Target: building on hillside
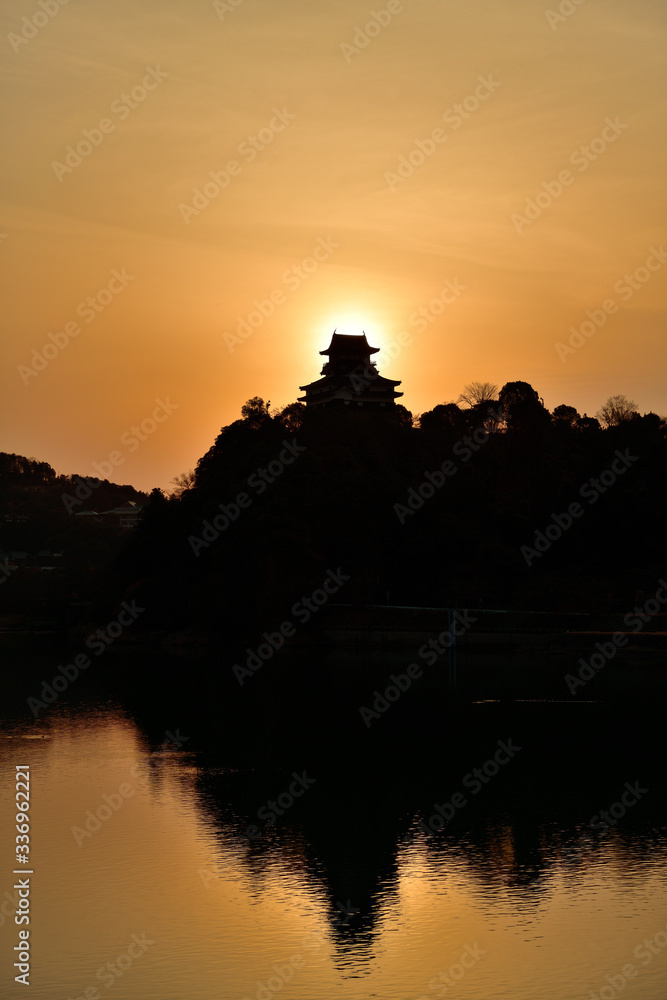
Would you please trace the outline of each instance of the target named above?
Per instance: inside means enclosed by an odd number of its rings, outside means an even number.
[[[91,509],[75,512],[74,516],[84,518],[106,518],[108,522],[122,528],[130,528],[136,526],[141,519],[143,507],[132,501],[128,501],[124,504],[108,510],[99,512]]]
[[[393,407],[396,399],[404,394],[395,389],[401,382],[381,377],[371,356],[380,350],[369,345],[365,335],[341,335],[334,331],[330,346],[319,353],[328,358],[321,371],[322,378],[299,388],[306,394],[298,400],[313,408],[340,406],[371,409]]]
[[[132,501],[128,501],[124,504],[107,511],[103,511],[101,515],[109,518],[117,523],[120,528],[130,528],[136,526],[141,519],[143,507]]]

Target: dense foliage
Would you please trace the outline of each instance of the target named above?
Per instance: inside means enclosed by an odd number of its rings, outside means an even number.
[[[638,415],[633,404],[613,406],[600,414],[606,426],[564,404],[549,413],[531,386],[517,381],[494,393],[467,393],[470,405],[440,404],[414,421],[402,406],[375,412],[348,407],[312,411],[297,403],[273,414],[259,397],[245,403],[242,418],[223,428],[211,448],[170,499],[154,490],[135,543],[123,560],[122,571],[133,594],[139,594],[153,626],[203,626],[228,634],[277,625],[295,601],[320,586],[327,570],[341,568],[350,577],[336,601],[428,606],[517,607],[545,609],[629,608],[641,594],[652,594],[665,570],[664,498],[666,493],[667,424],[656,414]]]
[[[96,478],[58,475],[48,463],[8,453],[0,453],[0,597],[0,612],[22,611],[30,614],[66,609],[74,602],[87,602],[96,597],[108,601],[114,568],[128,534],[120,528],[116,519],[92,516],[76,517],[77,513],[91,509],[97,512],[106,511],[130,501],[143,505],[147,497],[128,485],[121,486]]]

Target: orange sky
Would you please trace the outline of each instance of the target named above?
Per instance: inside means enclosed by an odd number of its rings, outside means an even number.
[[[381,367],[382,375],[403,380],[403,403],[415,413],[456,398],[466,382],[528,380],[551,408],[565,401],[593,414],[610,394],[626,393],[644,410],[667,413],[665,314],[665,137],[664,54],[667,49],[664,6],[655,0],[538,4],[522,0],[474,0],[461,6],[436,0],[336,0],[220,0],[198,4],[181,0],[100,0],[93,4],[9,0],[2,10],[5,157],[2,164],[1,277],[4,295],[3,449],[46,460],[60,472],[90,474],[116,450],[121,458],[110,479],[149,489],[192,467],[248,397],[258,394],[279,406],[297,399],[299,385],[317,378],[331,331],[361,332],[385,351],[405,331],[411,335]],[[587,319],[592,333],[575,351],[558,350]],[[171,414],[151,425],[158,399]],[[250,322],[251,336],[238,338],[239,320]]]

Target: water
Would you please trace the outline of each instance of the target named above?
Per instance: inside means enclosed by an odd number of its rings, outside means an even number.
[[[430,692],[421,703],[397,704],[371,729],[359,724],[358,699],[342,721],[349,696],[331,688],[295,703],[293,693],[281,702],[258,686],[245,701],[187,661],[145,656],[101,663],[34,720],[24,701],[62,660],[61,651],[46,647],[40,651],[6,650],[7,693],[0,748],[2,827],[0,974],[2,996],[22,995],[11,966],[19,929],[13,922],[13,800],[15,764],[30,765],[31,797],[30,995],[36,999],[120,996],[124,1000],[245,1000],[465,998],[469,1000],[565,1000],[622,994],[628,1000],[658,1000],[667,995],[667,831],[662,738],[641,712],[622,706],[450,706]],[[606,825],[600,814],[626,795],[623,815]]]

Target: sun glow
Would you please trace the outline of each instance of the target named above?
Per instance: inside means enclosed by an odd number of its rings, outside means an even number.
[[[318,346],[322,341],[322,346],[317,348],[321,350],[327,346],[334,331],[339,334],[349,336],[359,336],[366,332],[368,342],[373,346],[381,348],[384,340],[381,325],[371,312],[361,310],[357,312],[337,310],[331,310],[322,317],[316,324],[314,333]]]

